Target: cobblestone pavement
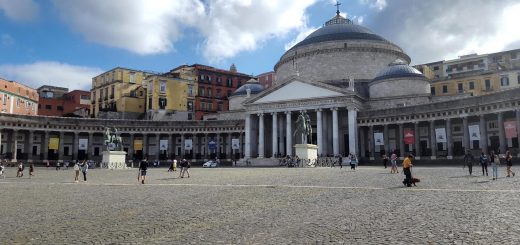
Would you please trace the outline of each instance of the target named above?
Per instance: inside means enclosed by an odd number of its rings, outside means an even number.
[[[145,186],[137,183],[137,170],[91,170],[88,174],[88,182],[73,183],[73,170],[59,171],[37,167],[34,178],[16,178],[16,168],[8,168],[6,179],[0,179],[0,244],[261,244],[513,244],[520,244],[520,177],[504,178],[505,168],[500,169],[501,178],[496,181],[479,175],[471,177],[461,168],[440,167],[436,168],[416,167],[412,173],[421,180],[417,187],[405,188],[402,184],[403,174],[389,174],[389,170],[377,167],[361,167],[355,172],[342,168],[245,168],[191,169],[191,178],[177,178],[178,172],[169,173],[164,169],[151,169]]]

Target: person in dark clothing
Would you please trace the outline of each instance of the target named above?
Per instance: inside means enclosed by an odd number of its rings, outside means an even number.
[[[342,166],[342,163],[343,159],[341,154],[339,155],[338,156],[338,162],[341,170]]]
[[[465,166],[467,166],[469,171],[469,174],[472,175],[472,167],[475,160],[473,155],[471,154],[469,150],[465,153],[464,160]]]
[[[387,168],[388,160],[388,156],[385,154],[382,155],[383,160],[383,164],[385,169]]]
[[[140,173],[140,180],[143,185],[145,182],[146,177],[147,173],[148,163],[146,158],[144,158],[140,163],[139,169]]]
[[[484,152],[482,152],[480,158],[480,162],[482,169],[482,175],[488,176],[488,164],[489,160],[487,155],[484,154]]]
[[[411,187],[412,181],[411,168],[413,165],[412,163],[413,155],[409,154],[403,161],[403,172],[405,176],[404,185],[405,183],[407,187]]]

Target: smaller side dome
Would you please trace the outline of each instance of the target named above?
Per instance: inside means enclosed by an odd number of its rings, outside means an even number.
[[[252,78],[253,79],[248,80],[245,84],[238,88],[231,96],[243,95],[247,95],[249,93],[250,95],[257,94],[263,91],[264,89],[264,87],[256,80]]]
[[[400,59],[396,59],[396,60],[389,64],[386,68],[379,72],[373,80],[374,81],[382,80],[392,78],[414,77],[421,78],[425,78],[425,77],[421,72],[414,68],[410,66],[404,61]]]

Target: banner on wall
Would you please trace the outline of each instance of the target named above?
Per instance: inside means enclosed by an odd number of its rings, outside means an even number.
[[[142,151],[143,149],[143,140],[136,140],[138,139],[134,140],[134,151]]]
[[[185,139],[184,144],[184,149],[187,150],[191,150],[193,149],[192,144],[192,139]]]
[[[87,150],[88,146],[88,139],[84,139],[80,138],[79,140],[79,144],[78,149],[81,150]]]
[[[208,149],[214,150],[217,149],[217,142],[214,140],[210,140],[208,143]]]
[[[234,138],[233,140],[232,138],[232,149],[235,150],[239,150],[240,148],[240,142],[238,138]]]
[[[415,139],[414,130],[409,128],[405,128],[404,131],[404,143],[407,144],[413,144],[415,143]]]
[[[384,145],[384,137],[383,133],[374,133],[374,141],[376,146]]]
[[[517,137],[516,121],[506,121],[504,122],[505,134],[506,138],[511,139]]]
[[[468,126],[468,127],[470,139],[472,141],[476,140],[480,140],[480,134],[479,125],[472,125]]]
[[[447,141],[446,137],[446,133],[445,128],[436,128],[435,130],[436,138],[436,142],[441,143],[446,143]]]
[[[160,140],[160,144],[159,142],[160,148],[158,149],[163,150],[168,150],[168,146],[169,144],[168,140]]]
[[[49,138],[49,145],[48,149],[51,150],[58,150],[59,148],[59,138],[55,137],[51,137],[53,138]]]

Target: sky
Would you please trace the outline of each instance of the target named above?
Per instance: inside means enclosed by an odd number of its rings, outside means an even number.
[[[35,88],[44,85],[62,86],[71,89],[91,90],[91,78],[118,66],[145,71],[164,72],[183,64],[203,64],[225,69],[235,64],[239,72],[255,75],[270,71],[285,51],[317,29],[334,16],[336,11],[335,1],[328,0],[86,0],[0,0],[0,77],[22,83]],[[476,53],[482,54],[520,48],[520,0],[342,0],[339,7],[341,14],[370,29],[375,33],[400,46],[412,58],[412,64],[417,64],[454,59],[461,55]]]

